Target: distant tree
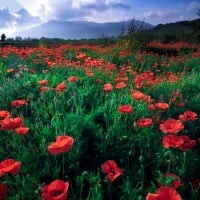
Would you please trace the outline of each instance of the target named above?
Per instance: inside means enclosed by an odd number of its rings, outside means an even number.
[[[1,36],[1,42],[4,42],[6,38],[6,34],[5,36],[4,32]]]

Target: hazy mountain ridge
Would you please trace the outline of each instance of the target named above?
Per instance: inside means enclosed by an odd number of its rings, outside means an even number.
[[[126,28],[132,21],[132,20],[121,22],[96,23],[92,22],[80,21],[59,21],[53,20],[30,29],[24,30],[16,33],[15,35],[24,38],[39,38],[43,37],[50,38],[74,39],[88,39],[95,38],[110,37],[114,36],[115,37],[119,35],[122,24],[123,22]],[[135,24],[139,27],[139,26],[143,26],[144,29],[149,29],[153,27],[154,26],[145,22],[135,20]]]

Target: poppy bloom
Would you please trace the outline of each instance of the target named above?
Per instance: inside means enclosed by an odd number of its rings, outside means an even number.
[[[45,185],[42,189],[42,195],[41,193],[42,200],[66,200],[67,198],[67,194],[69,186],[69,182],[65,182],[59,179],[57,179],[55,180],[48,185]]]
[[[42,93],[50,89],[48,88],[50,87],[44,86],[42,86],[40,89],[41,94]]]
[[[0,200],[6,200],[8,192],[7,184],[5,183],[1,183],[0,186]]]
[[[133,111],[133,107],[129,105],[122,105],[118,107],[118,111],[122,114],[131,114]]]
[[[0,121],[1,129],[2,130],[6,130],[13,129],[17,128],[21,126],[23,122],[23,119],[20,117],[10,118],[8,117]]]
[[[57,85],[55,89],[57,93],[58,92],[63,92],[66,88],[66,84],[63,82],[61,82],[61,83]]]
[[[48,147],[48,151],[51,153],[49,154],[56,155],[60,153],[66,153],[71,149],[74,142],[74,138],[66,135],[62,136],[58,136],[56,137],[56,141],[51,143]]]
[[[19,100],[13,100],[11,103],[12,107],[18,107],[24,105],[28,103],[26,99],[23,99]]]
[[[7,68],[7,73],[13,73],[15,71],[14,68],[9,68],[8,70]]]
[[[1,178],[4,174],[9,173],[14,176],[15,175],[18,173],[19,173],[21,166],[21,162],[19,161],[14,161],[14,159],[7,159],[1,162],[0,163],[0,176]]]
[[[176,190],[177,189],[181,186],[181,182],[180,177],[173,173],[164,173],[166,174],[162,174],[164,175],[162,176],[160,181],[159,184],[163,186],[166,184],[168,184],[165,186],[169,186]]]
[[[116,178],[123,174],[123,173],[122,169],[119,168],[114,160],[108,160],[104,162],[101,166],[103,172],[107,174],[107,178],[109,182],[113,182]]]
[[[161,110],[167,110],[169,108],[169,104],[168,104],[164,102],[159,102],[161,103],[157,103],[155,104],[156,108],[160,109]]]
[[[110,92],[114,89],[113,88],[112,84],[108,83],[107,83],[103,85],[103,90],[106,92]]]
[[[132,98],[136,100],[140,100],[144,99],[145,96],[146,95],[141,92],[137,90],[133,90],[131,96]]]
[[[180,136],[169,134],[171,135],[168,135],[164,137],[163,136],[162,142],[164,147],[167,148],[171,148],[169,147],[176,148],[177,148],[183,144],[184,142],[183,138],[180,137]]]
[[[197,144],[196,140],[194,140],[190,139],[187,135],[182,135],[180,136],[182,140],[183,138],[183,144],[178,147],[180,150],[185,151],[190,150],[188,149],[194,148]]]
[[[116,89],[121,89],[126,87],[127,85],[126,86],[125,82],[120,82],[116,84]]]
[[[179,115],[179,120],[183,121],[181,122],[193,121],[198,119],[198,117],[197,113],[196,113],[192,111],[186,111],[181,115]]]
[[[137,120],[136,125],[141,127],[144,128],[145,128],[151,125],[152,123],[152,119],[150,118],[144,118]]]
[[[68,78],[68,82],[76,82],[77,81],[77,77],[76,76],[72,76]]]
[[[49,81],[45,79],[40,81],[39,80],[39,84],[42,86],[45,86],[48,82]]]
[[[0,110],[0,119],[2,119],[3,117],[3,119],[10,116],[10,115],[9,111],[5,110]]]
[[[15,129],[14,129],[17,134],[22,135],[26,135],[28,133],[29,129],[28,127],[21,127],[23,126],[19,127]]]
[[[158,188],[157,194],[149,193],[147,194],[146,199],[147,200],[180,200],[182,199],[179,193],[174,189],[170,187],[166,186],[162,186]]]
[[[175,134],[179,132],[183,129],[184,129],[184,126],[181,121],[174,119],[169,119],[167,120],[163,123],[160,124],[160,130],[164,133],[170,133]]]

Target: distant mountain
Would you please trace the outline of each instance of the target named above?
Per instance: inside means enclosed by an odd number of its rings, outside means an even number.
[[[119,35],[121,26],[123,22],[125,26],[126,27],[131,24],[132,20],[121,22],[99,23],[90,22],[82,21],[57,21],[53,20],[30,29],[25,30],[15,33],[16,36],[19,36],[23,38],[39,38],[43,37],[50,38],[74,39],[88,39],[117,36]],[[140,21],[135,20],[135,25],[138,27],[142,26],[145,29],[149,29],[153,27],[153,25]]]
[[[200,19],[194,19],[196,20],[186,21],[181,21],[173,23],[161,24],[158,25],[154,27],[150,30],[149,31],[154,34],[175,34],[188,33],[188,34],[193,32],[196,31],[200,31]]]

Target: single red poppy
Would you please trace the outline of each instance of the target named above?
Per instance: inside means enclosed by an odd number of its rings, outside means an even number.
[[[174,119],[169,119],[164,122],[160,124],[160,130],[164,133],[170,133],[175,134],[179,132],[183,129],[184,129],[184,126],[181,121]]]
[[[0,177],[2,177],[5,173],[9,173],[14,176],[15,175],[18,173],[19,173],[21,167],[21,163],[20,161],[16,161],[13,159],[7,159],[1,162],[0,163]]]
[[[123,173],[122,169],[119,168],[114,160],[108,160],[104,162],[101,166],[103,172],[107,174],[107,178],[109,182],[113,182],[116,178],[123,174]]]
[[[71,149],[74,142],[74,138],[70,136],[66,135],[62,135],[64,136],[58,136],[56,137],[56,141],[51,143],[48,147],[48,151],[51,153],[49,154],[56,155],[60,153],[66,153]]]
[[[63,92],[66,88],[66,84],[63,82],[61,82],[61,83],[57,85],[55,89],[57,93],[58,92]]]
[[[196,113],[192,111],[186,111],[181,115],[179,115],[179,120],[183,121],[181,122],[193,121],[198,119],[198,117],[197,113]]]
[[[144,118],[137,120],[136,125],[141,127],[144,128],[148,127],[148,126],[152,125],[152,119],[150,118]]]
[[[144,99],[145,96],[146,95],[141,92],[137,90],[133,90],[131,96],[132,98],[136,100],[140,100]]]
[[[103,85],[103,90],[106,92],[110,92],[114,89],[113,88],[112,84],[108,83],[107,83]]]
[[[0,200],[6,200],[8,192],[7,184],[5,183],[1,183],[0,186]]]
[[[192,148],[196,147],[197,143],[197,141],[195,140],[190,139],[187,135],[182,135],[180,136],[182,140],[183,138],[183,144],[178,147],[180,150],[185,151],[186,151]]]
[[[6,130],[13,129],[17,128],[21,126],[23,122],[23,119],[21,117],[11,118],[8,117],[4,118],[4,119],[0,121],[1,130]]]
[[[125,82],[120,82],[116,84],[116,89],[121,89],[126,87],[127,86]]]
[[[44,80],[39,81],[39,84],[42,86],[46,86],[44,85],[48,84],[48,80],[44,79]]]
[[[22,127],[19,127],[15,129],[14,129],[17,134],[22,135],[26,135],[28,133],[29,129],[29,127],[25,127],[21,126]]]
[[[13,100],[11,103],[12,107],[18,107],[24,105],[28,103],[26,99],[23,99],[19,100]]]
[[[157,108],[161,110],[167,110],[169,108],[169,104],[168,104],[164,102],[160,102],[155,104],[156,108]]]
[[[166,186],[162,186],[158,188],[157,194],[149,193],[147,194],[146,199],[147,200],[180,200],[182,199],[179,193],[174,189],[170,187]]]
[[[184,142],[183,138],[180,138],[182,137],[176,135],[170,134],[171,135],[164,136],[162,140],[163,146],[166,148],[171,148],[169,147],[176,148],[177,148],[183,144]]]
[[[41,193],[42,200],[65,200],[67,199],[67,195],[69,186],[69,182],[65,182],[59,179],[57,179],[55,180],[48,185],[45,185],[42,189],[42,195]]]
[[[72,76],[68,78],[68,82],[76,82],[77,81],[77,77],[76,76]]]
[[[10,117],[10,112],[6,110],[0,110],[0,119],[3,119],[7,117]]]
[[[131,114],[133,111],[133,107],[129,105],[122,105],[118,107],[118,111],[122,114]]]

